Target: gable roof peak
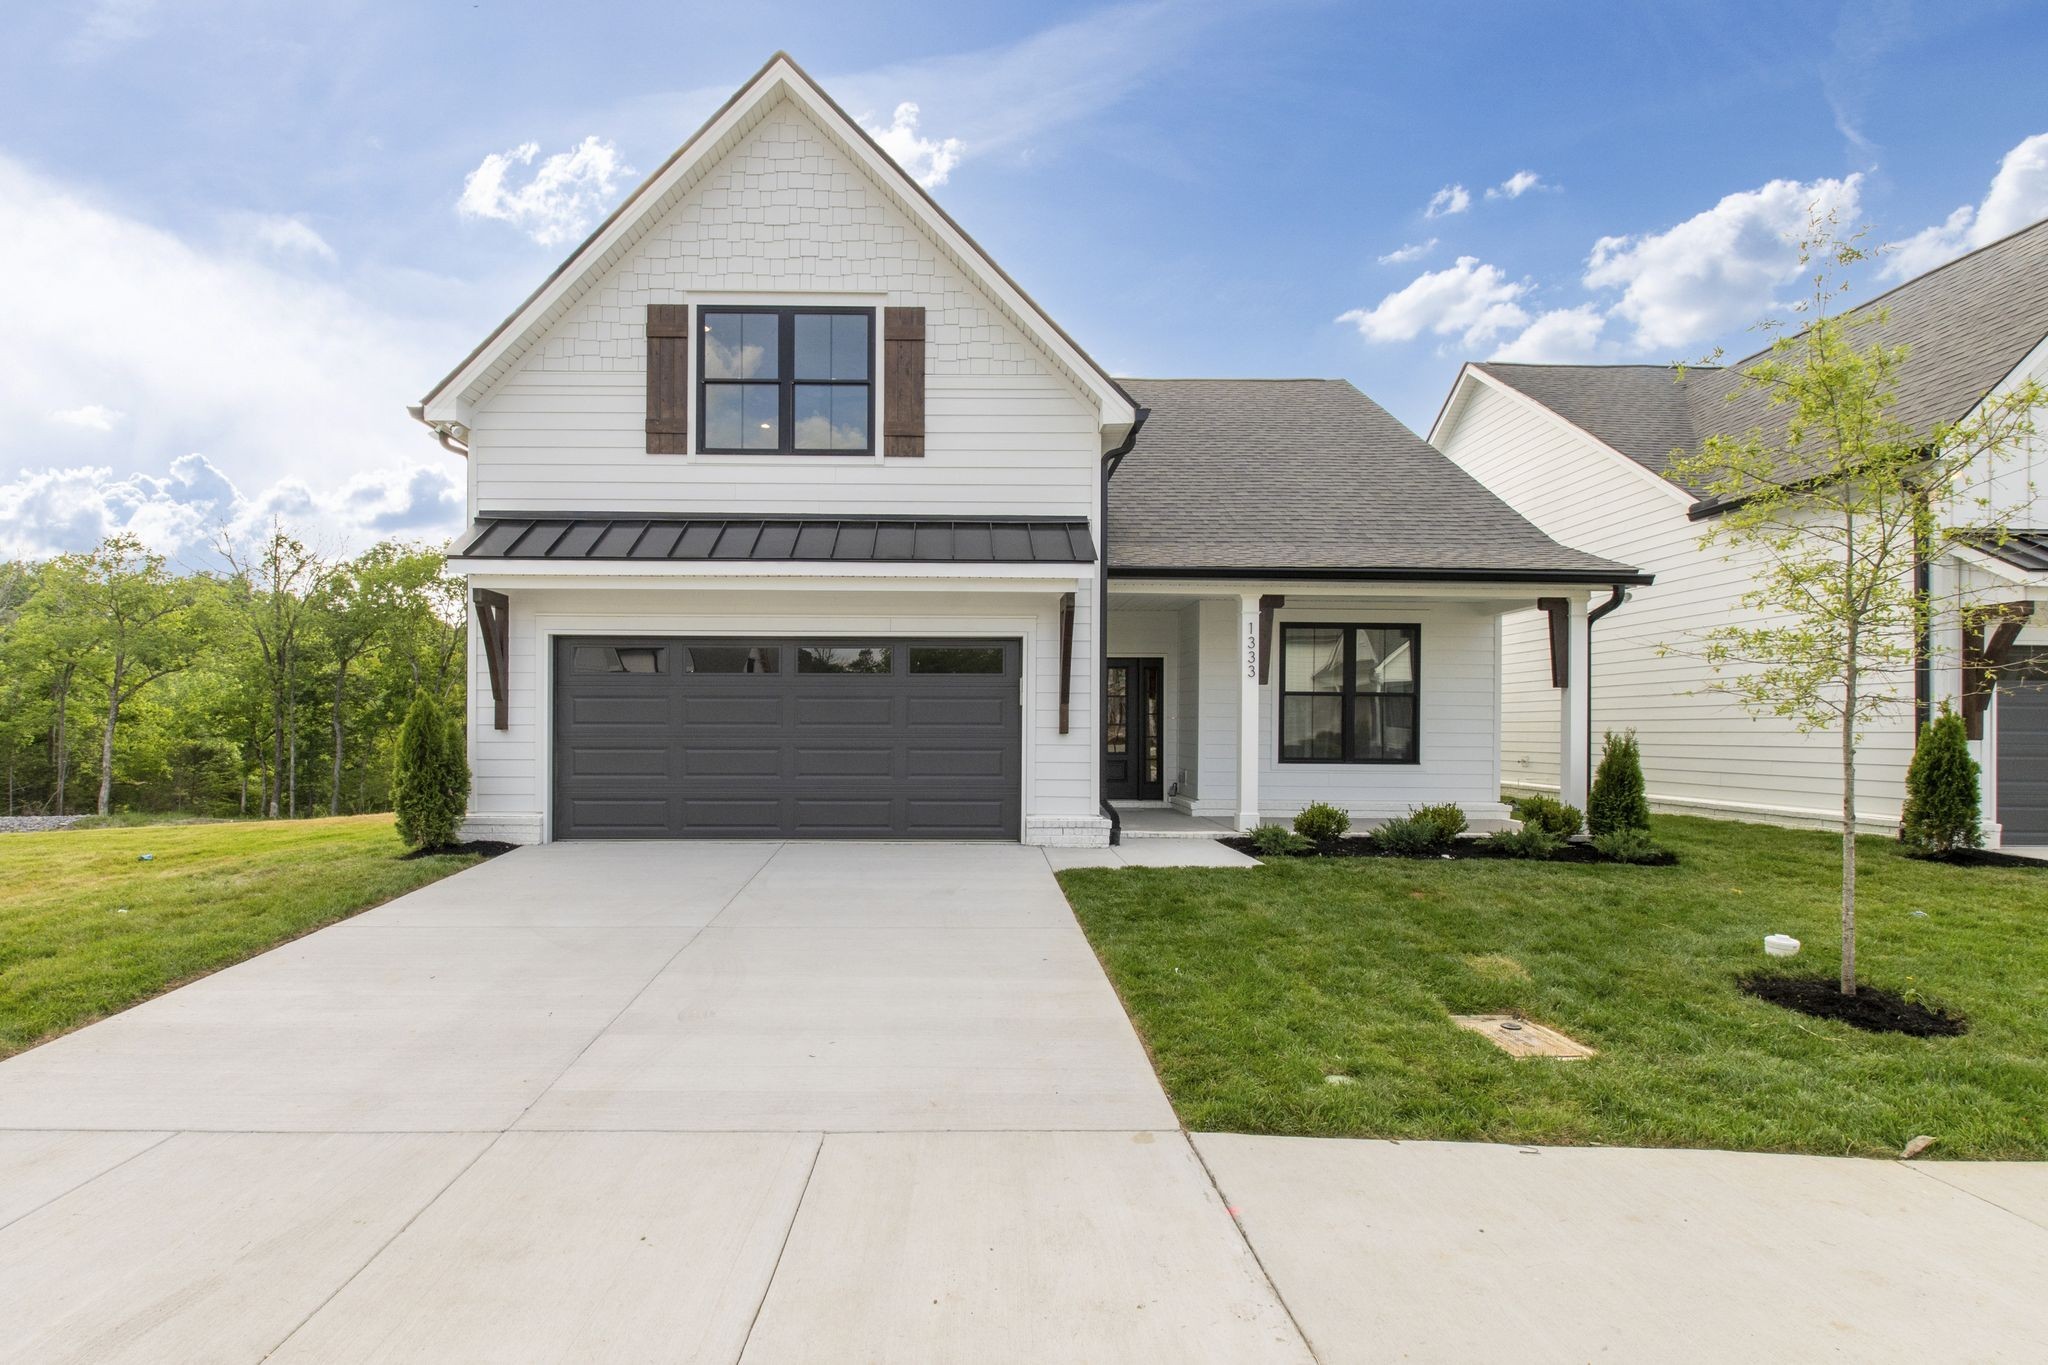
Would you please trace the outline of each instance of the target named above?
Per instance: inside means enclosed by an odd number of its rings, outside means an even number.
[[[727,149],[725,143],[748,130],[780,100],[791,99],[871,177],[989,297],[997,309],[1037,344],[1054,366],[1094,400],[1104,428],[1129,425],[1136,406],[1127,393],[993,259],[787,51],[778,50],[652,174],[642,181],[556,269],[411,411],[433,428],[457,419],[461,402],[488,385],[584,294],[621,251],[676,202]]]

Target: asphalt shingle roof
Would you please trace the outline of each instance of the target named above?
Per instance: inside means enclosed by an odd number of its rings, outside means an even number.
[[[1110,482],[1108,550],[1111,571],[1224,570],[1324,571],[1421,578],[1540,577],[1606,582],[1633,578],[1634,569],[1559,545],[1358,390],[1343,380],[1124,379],[1121,383],[1152,415]]]
[[[1906,345],[1908,353],[1898,372],[1895,413],[1918,431],[1961,419],[2048,335],[2048,218],[1919,276],[1851,310],[1852,314],[1884,310],[1888,320],[1858,332],[1856,344]],[[1668,473],[1674,448],[1691,453],[1711,434],[1739,435],[1783,423],[1760,389],[1741,385],[1741,370],[1764,355],[1762,351],[1725,367],[1689,367],[1681,381],[1675,367],[1650,365],[1551,365],[1486,362],[1475,367],[1516,389],[1660,476]]]

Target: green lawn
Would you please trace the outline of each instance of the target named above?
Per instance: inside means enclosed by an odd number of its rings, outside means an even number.
[[[0,1057],[10,1054],[449,874],[478,860],[473,856],[439,856],[406,861],[388,815],[295,821],[170,825],[0,835]]]
[[[1737,991],[1736,976],[1765,966],[1762,936],[1787,931],[1806,945],[1788,969],[1827,974],[1836,968],[1839,841],[1824,834],[1677,817],[1658,819],[1657,836],[1683,856],[1679,868],[1387,860],[1284,860],[1257,870],[1079,869],[1060,876],[1068,897],[1141,1030],[1181,1118],[1191,1129],[1267,1133],[1720,1148],[1881,1156],[1923,1132],[1940,1139],[1930,1156],[2048,1158],[2048,869],[1968,869],[1909,862],[1885,839],[1862,842],[1861,977],[1968,1015],[1967,1037],[1925,1040],[1873,1035],[1769,1006]],[[1602,1053],[1589,1061],[1514,1060],[1448,1022],[1449,1014],[1515,1012],[1563,1029]]]

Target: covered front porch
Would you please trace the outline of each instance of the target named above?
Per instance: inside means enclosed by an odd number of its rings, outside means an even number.
[[[1111,585],[1104,667],[1103,778],[1125,837],[1207,837],[1285,820],[1318,800],[1345,809],[1361,829],[1428,803],[1457,802],[1476,830],[1501,828],[1510,817],[1501,797],[1500,619],[1540,603],[1552,618],[1565,799],[1584,806],[1588,777],[1588,616],[1596,591],[1582,584],[1370,581],[1116,579]]]

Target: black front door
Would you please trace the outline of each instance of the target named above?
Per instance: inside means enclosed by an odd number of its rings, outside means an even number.
[[[1105,682],[1104,767],[1106,793],[1112,799],[1154,800],[1163,797],[1163,760],[1161,746],[1163,711],[1163,665],[1160,659],[1112,658],[1107,663]]]

